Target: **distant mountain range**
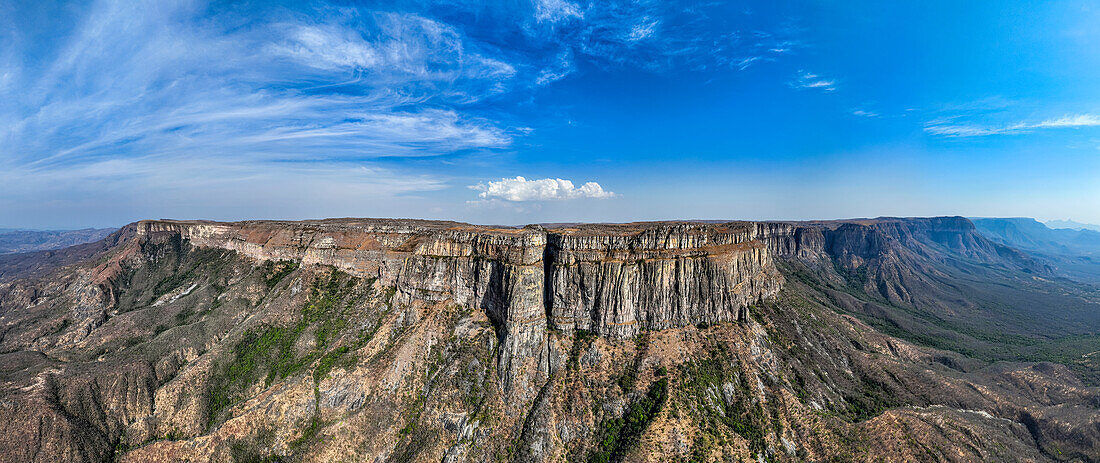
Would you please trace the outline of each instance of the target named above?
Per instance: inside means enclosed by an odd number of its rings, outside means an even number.
[[[0,229],[0,254],[7,254],[58,249],[100,240],[117,230],[108,228],[97,229],[93,228],[76,230],[34,230]]]
[[[1096,231],[1100,231],[1100,225],[1082,223],[1071,220],[1052,220],[1045,222],[1046,226],[1052,229],[1070,229],[1079,230],[1086,229]]]
[[[1086,225],[1068,221],[1051,221],[1046,225],[1031,218],[972,218],[975,227],[984,235],[994,241],[1032,254],[1046,262],[1056,269],[1056,273],[1070,278],[1093,283],[1100,283],[1100,231],[1087,228],[1052,228],[1047,225],[1054,224],[1060,226],[1065,224]]]

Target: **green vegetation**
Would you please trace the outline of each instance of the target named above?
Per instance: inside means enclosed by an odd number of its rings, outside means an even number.
[[[625,394],[633,391],[641,364],[645,357],[648,351],[649,341],[649,336],[648,332],[643,332],[635,338],[635,361],[627,367],[622,375],[618,378],[617,383]]]
[[[887,409],[902,405],[889,391],[884,384],[872,378],[861,377],[862,389],[859,395],[844,396],[849,408],[844,413],[854,421],[863,421],[879,415]]]
[[[571,370],[575,370],[579,369],[579,358],[581,354],[597,337],[594,333],[586,330],[575,330],[573,342],[567,362],[567,367]]]
[[[186,323],[191,316],[196,315],[192,307],[188,306],[177,313],[174,317],[175,323],[177,326],[182,325]]]
[[[232,351],[231,359],[216,367],[209,383],[208,425],[213,425],[223,410],[239,399],[240,395],[263,377],[265,387],[276,381],[296,374],[320,359],[313,372],[314,380],[319,381],[353,348],[366,342],[367,338],[361,338],[352,346],[341,346],[327,353],[328,349],[346,325],[347,312],[358,299],[353,290],[360,280],[333,269],[325,276],[316,279],[311,287],[308,301],[301,311],[297,323],[290,327],[270,326],[245,332]],[[299,340],[310,328],[315,336],[311,348],[304,352],[299,352]]]
[[[646,428],[656,417],[667,399],[668,389],[668,378],[661,378],[651,384],[645,397],[631,404],[629,408],[622,418],[616,418],[604,421],[601,425],[597,435],[597,447],[589,456],[588,461],[592,463],[603,463],[622,461],[627,452],[635,446]]]
[[[868,281],[868,264],[863,264],[853,269],[851,269],[841,264],[837,259],[832,259],[834,270],[845,280],[847,292],[863,299],[883,300],[881,297],[873,297],[865,291],[865,285]]]
[[[268,261],[263,264],[262,268],[264,283],[269,290],[272,289],[287,276],[299,268],[299,263],[287,260],[281,260],[276,262]]]
[[[767,445],[765,440],[766,418],[763,408],[751,395],[748,378],[737,360],[724,350],[719,349],[712,352],[708,358],[681,365],[684,397],[693,407],[701,429],[712,440],[721,442],[728,431],[732,431],[748,441],[750,450],[754,455],[762,455]],[[732,385],[735,392],[730,398],[725,395],[727,384]],[[710,441],[702,440],[708,446]]]
[[[264,449],[272,444],[275,440],[276,431],[274,427],[268,426],[260,428],[254,436],[248,438],[232,440],[230,443],[230,455],[233,462],[238,463],[276,463],[285,460],[277,455],[268,455]]]
[[[605,420],[601,424],[597,436],[597,448],[588,456],[591,463],[603,463],[622,460],[628,450],[634,447],[648,424],[656,417],[667,398],[668,383],[667,370],[663,367],[655,372],[661,378],[651,383],[645,397],[632,403],[623,417]],[[625,395],[633,391],[638,378],[639,369],[648,351],[649,341],[649,332],[642,332],[635,340],[635,358],[618,378],[616,382]]]
[[[920,305],[908,306],[891,303],[876,293],[862,290],[868,278],[865,266],[852,272],[834,264],[835,269],[844,279],[844,284],[834,284],[825,276],[801,264],[787,261],[778,265],[789,281],[802,283],[785,287],[783,299],[812,298],[826,308],[854,316],[882,333],[925,346],[957,352],[965,356],[987,361],[1057,362],[1068,366],[1088,385],[1100,385],[1100,353],[1100,336],[1083,321],[1095,316],[1081,311],[1093,306],[1070,284],[1008,279],[992,272],[979,274],[963,273],[949,263],[938,267],[947,277],[930,277],[944,292],[943,298],[957,292],[961,299],[946,300],[943,304],[960,305],[960,300],[971,307],[951,313],[940,313]],[[837,297],[844,294],[873,303],[876,310],[865,312],[865,306],[846,303]]]
[[[405,426],[399,431],[399,435],[403,437],[411,434],[417,430],[418,423],[425,406],[425,397],[422,393],[417,395],[411,406],[405,411],[404,416]]]
[[[54,329],[51,330],[50,334],[59,334],[67,329],[72,326],[72,322],[69,318],[64,318],[57,325]]]
[[[348,346],[341,346],[323,355],[315,368],[313,374],[314,380],[318,382],[326,376],[338,362],[342,360],[342,357],[348,353],[350,349]]]
[[[157,246],[158,250],[146,252],[159,256],[153,265],[140,267],[134,274],[123,275],[130,290],[121,293],[119,299],[119,311],[124,312],[141,308],[150,305],[163,296],[191,281],[198,280],[209,275],[221,275],[225,266],[231,261],[227,256],[230,251],[208,248],[189,248],[177,242]]]
[[[293,450],[297,450],[302,448],[315,438],[322,426],[322,424],[318,413],[314,413],[309,420],[305,427],[303,428],[299,437],[288,443],[288,446]]]

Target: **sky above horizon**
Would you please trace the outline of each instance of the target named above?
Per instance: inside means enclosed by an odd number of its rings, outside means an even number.
[[[341,217],[416,217],[490,224],[677,219],[822,219],[885,216],[1004,216],[1100,223],[1100,5],[1093,2],[698,2],[541,0],[497,2],[289,2],[121,1],[61,2],[0,0],[0,228],[67,228],[115,226],[146,218],[235,220]]]

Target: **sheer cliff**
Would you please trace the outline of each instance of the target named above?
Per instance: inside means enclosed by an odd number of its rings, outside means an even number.
[[[1083,381],[1096,366],[1052,357],[1029,339],[1044,338],[1079,357],[1097,343],[1088,330],[1098,313],[1095,292],[1052,281],[1047,267],[1010,248],[985,240],[965,218],[881,219],[824,222],[672,222],[494,227],[435,221],[364,219],[276,222],[144,221],[129,225],[99,244],[22,258],[0,279],[0,407],[10,419],[0,424],[0,455],[11,461],[278,461],[520,461],[819,460],[836,458],[854,460],[1034,460],[1100,458],[1100,395]],[[1032,301],[1063,309],[1025,327]],[[982,320],[1015,337],[998,339],[981,330]],[[1018,360],[1056,360],[1060,363],[1022,363]]]

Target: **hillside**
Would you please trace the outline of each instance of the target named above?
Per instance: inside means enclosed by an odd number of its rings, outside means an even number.
[[[25,255],[0,274],[0,406],[9,418],[0,423],[0,453],[9,461],[732,461],[761,459],[772,461],[1032,461],[1100,459],[1100,393],[1094,353],[1100,350],[1100,293],[1056,279],[1051,265],[980,235],[968,219],[949,217],[786,223],[779,222],[583,224],[506,228],[416,220],[348,219],[296,222],[256,221],[239,223],[146,221],[131,224],[99,243],[57,252]]]
[[[117,229],[99,229],[89,228],[77,230],[26,230],[0,229],[0,254],[20,253],[47,250],[58,249],[100,240],[112,233]]]
[[[1088,229],[1050,228],[1034,219],[1026,218],[983,218],[972,220],[978,230],[993,241],[1031,253],[1053,266],[1059,275],[1088,283],[1096,284],[1100,283],[1100,231]]]

